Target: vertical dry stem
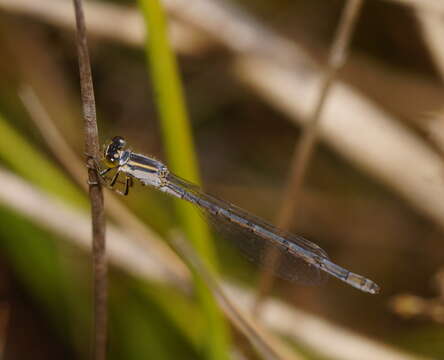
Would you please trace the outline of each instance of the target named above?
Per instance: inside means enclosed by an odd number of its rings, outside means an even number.
[[[92,214],[93,252],[94,292],[94,323],[93,346],[93,359],[98,360],[106,360],[107,333],[107,266],[105,244],[105,222],[103,194],[99,179],[95,167],[95,162],[99,157],[99,145],[95,103],[90,63],[87,45],[85,20],[82,5],[82,0],[74,0],[74,4],[77,30],[77,43],[83,111],[84,116],[85,148],[86,160],[88,171],[89,192]]]
[[[308,165],[314,150],[318,136],[318,132],[322,111],[324,107],[337,72],[343,65],[347,55],[347,51],[354,28],[361,8],[364,0],[348,0],[342,14],[338,28],[331,49],[325,72],[312,114],[306,124],[300,139],[296,144],[291,163],[291,169],[284,192],[282,205],[278,214],[276,222],[277,226],[284,230],[288,230],[294,217]],[[270,291],[273,284],[272,270],[279,260],[279,254],[274,248],[267,253],[266,265],[262,272],[258,291],[254,308],[254,312],[258,312],[262,302]]]

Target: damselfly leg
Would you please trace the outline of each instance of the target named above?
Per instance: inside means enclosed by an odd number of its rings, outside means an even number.
[[[125,185],[125,189],[123,194],[124,196],[128,195],[129,191],[129,188],[133,186],[133,181],[131,177],[127,176],[126,178]]]
[[[103,170],[99,170],[101,169],[97,166],[97,171],[98,171],[100,176],[103,177],[110,171],[113,169],[111,168],[107,168]]]
[[[115,191],[121,195],[128,195],[130,187],[134,186],[132,178],[125,173],[121,171],[119,167],[115,168],[107,168],[103,170],[99,170],[99,173],[104,182],[107,186]],[[111,170],[115,170],[115,172],[110,181],[108,176],[106,176]],[[118,184],[124,184],[123,191],[119,190],[116,186]],[[124,181],[118,181],[123,175]]]
[[[118,178],[121,173],[122,172],[118,169],[111,180],[111,183],[110,181],[109,185],[111,188],[114,187],[115,184]]]

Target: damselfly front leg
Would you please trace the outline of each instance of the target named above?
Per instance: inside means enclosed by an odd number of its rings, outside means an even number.
[[[102,178],[110,171],[113,169],[111,168],[107,168],[103,170],[100,169],[98,165],[97,166],[97,170],[99,174]]]

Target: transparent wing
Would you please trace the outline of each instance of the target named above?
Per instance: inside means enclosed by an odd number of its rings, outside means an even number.
[[[288,247],[262,237],[248,228],[217,214],[217,208],[223,208],[236,216],[246,220],[250,224],[254,224],[273,233],[290,242],[310,252],[315,256],[326,258],[328,257],[325,251],[315,244],[299,236],[293,235],[278,229],[265,221],[225,201],[216,198],[204,192],[196,185],[190,183],[174,175],[170,175],[168,180],[178,186],[191,195],[187,200],[195,204],[201,211],[218,233],[235,245],[249,260],[269,267],[267,255],[268,251],[274,249],[279,253],[278,262],[271,270],[276,275],[284,279],[304,284],[316,284],[324,282],[328,275],[317,267],[305,261],[303,257],[288,251]]]
[[[208,212],[204,212],[204,214],[215,229],[219,233],[238,248],[248,260],[263,266],[269,266],[269,269],[277,276],[283,279],[306,285],[323,283],[328,275],[318,268],[308,263],[301,257],[296,256],[288,252],[284,246],[280,246],[265,239],[223,218],[218,217]],[[267,258],[267,253],[272,250],[278,251],[278,259],[276,264],[271,264]]]

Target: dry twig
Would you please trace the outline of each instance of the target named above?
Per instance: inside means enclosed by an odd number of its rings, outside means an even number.
[[[266,334],[264,329],[260,328],[253,319],[246,316],[246,312],[242,313],[231,301],[226,295],[218,280],[208,271],[203,263],[193,249],[187,245],[185,241],[179,236],[173,235],[172,244],[176,249],[184,258],[202,277],[208,287],[212,292],[227,316],[234,325],[250,340],[252,344],[265,359],[302,359],[284,347],[284,345],[270,334]]]
[[[88,30],[90,34],[112,40],[138,46],[143,44],[145,39],[145,28],[140,13],[131,8],[109,4],[101,3],[97,1],[89,1],[84,4],[85,11],[88,15]],[[0,0],[0,7],[11,12],[16,13],[34,16],[57,26],[75,28],[75,22],[72,16],[72,7],[69,0],[45,0],[41,1],[27,0]],[[185,25],[177,20],[173,20],[170,26],[170,37],[175,48],[184,53],[195,53],[208,45],[208,39],[201,33]],[[118,28],[115,24],[119,24]]]
[[[442,80],[444,80],[444,40],[444,13],[431,12],[422,10],[418,4],[417,8],[416,15],[423,33],[423,38],[428,47],[433,60]]]
[[[430,298],[426,298],[409,294],[400,294],[392,297],[389,304],[392,311],[402,317],[407,319],[420,318],[429,320],[440,324],[444,324],[444,269],[440,269],[434,277],[433,282],[436,289],[437,295]]]
[[[95,103],[90,61],[88,51],[85,20],[82,5],[82,0],[74,0],[75,13],[77,30],[77,45],[79,65],[81,91],[84,119],[85,145],[86,165],[88,169],[88,174],[89,192],[91,204],[91,209],[93,244],[94,299],[94,326],[93,359],[98,360],[106,360],[107,335],[107,267],[105,233],[105,218],[103,194],[100,182],[99,176],[96,170],[96,164],[99,158],[99,143]]]
[[[329,58],[321,82],[319,91],[316,95],[313,110],[309,118],[305,124],[301,137],[296,143],[293,153],[291,164],[286,186],[284,190],[281,207],[276,220],[277,226],[287,232],[293,222],[293,216],[297,218],[296,209],[300,199],[304,178],[318,138],[319,127],[321,115],[337,73],[340,68],[344,65],[347,55],[347,51],[354,28],[363,4],[363,0],[348,0],[342,14],[335,37],[333,41]],[[254,308],[254,312],[258,313],[261,303],[269,293],[273,283],[272,268],[276,267],[279,260],[279,254],[277,250],[273,248],[267,254],[266,267],[264,267],[261,275],[259,288]]]
[[[405,5],[410,6],[417,8],[421,8],[419,9],[430,12],[437,12],[444,13],[444,4],[442,1],[438,0],[386,0],[384,1],[398,3]]]
[[[429,136],[429,140],[438,148],[442,158],[444,158],[444,109],[438,112],[435,116],[430,117],[424,121],[427,125],[427,135]]]

